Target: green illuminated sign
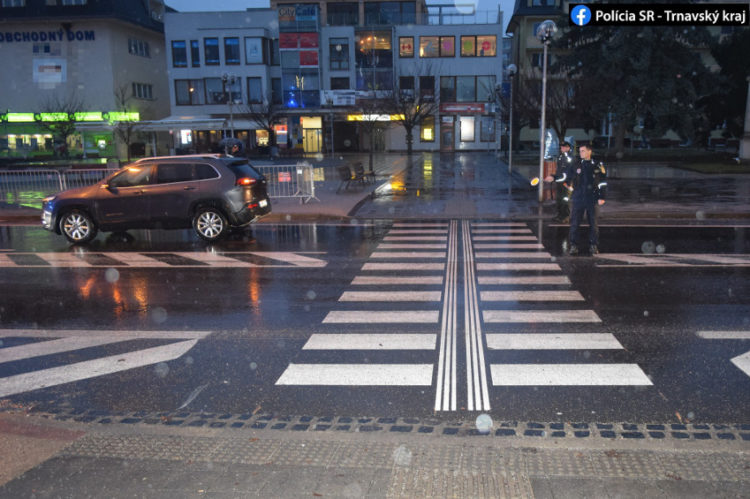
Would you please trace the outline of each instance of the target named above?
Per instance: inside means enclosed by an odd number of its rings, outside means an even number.
[[[34,122],[34,113],[7,113],[7,121],[12,123],[29,122]]]
[[[39,113],[39,119],[45,122],[68,121],[69,119],[69,113],[56,112],[58,113]]]
[[[106,114],[106,118],[111,122],[124,121],[139,121],[139,112],[118,112],[114,111]]]
[[[75,115],[75,121],[103,121],[103,117],[102,112],[76,112]]]

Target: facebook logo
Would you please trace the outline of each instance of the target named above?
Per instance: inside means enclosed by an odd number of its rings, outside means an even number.
[[[591,21],[591,10],[587,6],[583,5],[578,5],[572,9],[570,13],[570,17],[573,23],[578,26],[583,26],[587,24]]]

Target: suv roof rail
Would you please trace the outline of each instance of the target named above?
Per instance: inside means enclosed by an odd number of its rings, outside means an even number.
[[[206,154],[181,155],[165,156],[159,156],[142,158],[135,161],[137,163],[145,161],[149,161],[157,159],[171,159],[184,158],[219,159],[225,156],[217,153],[210,154],[206,153]]]

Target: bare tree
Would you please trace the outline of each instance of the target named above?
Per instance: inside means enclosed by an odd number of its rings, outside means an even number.
[[[127,162],[131,162],[131,145],[136,139],[140,137],[140,126],[138,121],[125,119],[113,122],[113,129],[116,135],[123,143],[126,147]],[[135,110],[131,103],[133,97],[129,85],[125,84],[114,90],[114,93],[117,110],[122,113],[129,113]]]
[[[399,76],[399,83],[405,77],[407,81],[411,81],[411,88],[400,88],[389,95],[386,108],[394,116],[394,122],[405,128],[407,153],[410,157],[413,151],[414,129],[422,123],[425,118],[437,115],[440,106],[438,94],[435,87],[436,83],[435,72],[432,65],[428,64],[418,64],[410,66],[412,70]],[[415,88],[415,80],[420,82],[419,89]],[[432,80],[431,88],[428,83],[423,89],[423,84]]]
[[[389,92],[381,91],[370,91],[366,97],[358,97],[356,103],[356,109],[359,114],[359,118],[358,123],[360,130],[369,136],[369,171],[373,171],[373,166],[375,143],[375,136],[377,131],[386,129],[392,122],[384,120],[384,113],[388,112],[392,103],[392,99]]]
[[[67,146],[68,138],[74,134],[76,130],[77,115],[83,112],[84,105],[83,101],[76,93],[65,95],[56,94],[49,97],[44,101],[39,110],[34,116],[35,120],[40,127],[53,135],[53,141],[60,146],[55,148],[55,154],[68,157]]]
[[[245,115],[257,125],[261,129],[267,131],[269,138],[269,143],[270,153],[273,154],[273,150],[277,145],[277,140],[274,127],[282,122],[284,116],[281,111],[280,107],[275,106],[267,101],[260,103],[251,103],[240,106],[239,114]]]

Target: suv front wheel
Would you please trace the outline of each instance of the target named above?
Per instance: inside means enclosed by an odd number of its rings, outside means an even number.
[[[72,210],[63,214],[60,218],[59,225],[60,231],[70,243],[85,243],[91,240],[96,236],[97,228],[93,220],[86,212],[79,210]]]
[[[228,230],[228,223],[226,218],[220,210],[212,207],[201,207],[195,213],[193,220],[193,227],[199,237],[206,241],[216,241],[226,234]]]

